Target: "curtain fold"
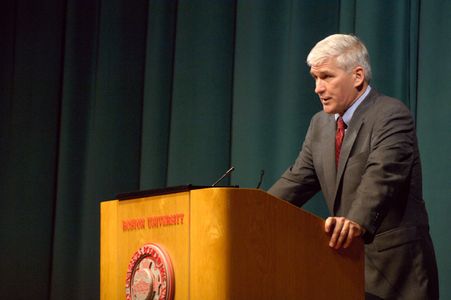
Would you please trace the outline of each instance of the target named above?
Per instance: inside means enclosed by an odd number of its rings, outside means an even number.
[[[1,280],[6,283],[0,287],[0,294],[13,296],[14,291],[22,291],[26,282],[26,290],[20,293],[32,292],[35,297],[43,299],[47,297],[50,276],[53,222],[58,152],[58,134],[59,130],[61,81],[64,25],[64,1],[49,1],[45,3],[6,2],[6,11],[1,12],[2,25],[1,60],[1,101],[0,174],[0,249]]]
[[[173,88],[169,140],[167,185],[189,184],[208,185],[213,183],[223,173],[230,167],[230,126],[232,98],[232,77],[234,53],[235,5],[234,1],[215,1],[196,0],[192,1],[180,1],[178,5],[177,25],[174,66]]]
[[[86,234],[83,229],[82,221],[87,213],[92,214],[97,211],[94,206],[96,201],[89,200],[92,204],[89,209],[86,205],[85,191],[87,187],[86,174],[89,161],[90,128],[89,121],[94,113],[92,108],[95,95],[98,41],[98,18],[100,7],[97,1],[83,0],[85,1],[68,1],[66,11],[66,29],[64,45],[63,76],[61,103],[60,130],[57,177],[56,197],[53,236],[51,274],[51,282],[49,288],[49,299],[62,299],[66,295],[73,295],[72,299],[81,298],[78,293],[89,295],[89,292],[81,291],[83,277],[94,278],[92,274],[84,274],[80,268],[82,264],[92,264],[92,261],[82,261],[80,254],[80,247],[84,239],[93,243],[94,235]],[[95,222],[91,222],[92,229],[99,231],[94,226]],[[68,280],[74,284],[67,284]],[[91,293],[95,293],[95,288]]]
[[[142,121],[140,175],[140,189],[146,189],[154,187],[162,187],[167,185],[167,172],[170,126],[173,89],[174,64],[177,11],[177,1],[149,1],[145,59],[144,98],[142,112]]]
[[[449,115],[451,108],[451,91],[448,75],[451,71],[451,10],[451,3],[447,1],[439,1],[435,2],[421,1],[419,25],[418,72],[418,97],[416,113],[417,117],[416,121],[423,169],[423,189],[425,201],[430,215],[431,234],[433,239],[437,257],[440,283],[440,293],[441,299],[451,298],[450,284],[451,280],[451,260],[447,249],[451,249],[451,243],[448,238],[447,222],[450,205],[451,186],[450,179],[451,161],[450,157],[451,149],[451,119]]]
[[[210,185],[233,164],[237,170],[222,183],[254,188],[258,184],[261,169],[266,171],[262,188],[268,188],[296,157],[313,114],[321,109],[305,59],[316,42],[330,34],[339,32],[356,34],[368,45],[373,68],[373,87],[386,94],[400,99],[409,106],[416,119],[424,173],[424,195],[431,219],[431,229],[438,257],[442,299],[451,298],[449,250],[451,246],[447,235],[446,212],[450,210],[450,131],[451,91],[446,76],[451,70],[451,6],[447,1],[305,0],[258,1],[238,0],[147,0],[125,1],[76,0],[36,2],[27,0],[8,0],[0,11],[0,236],[1,294],[18,299],[99,299],[99,202],[115,198],[116,193],[184,184]],[[327,216],[326,208],[319,194],[305,208],[321,216]]]

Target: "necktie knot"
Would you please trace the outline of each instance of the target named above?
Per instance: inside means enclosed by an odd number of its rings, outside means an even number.
[[[338,116],[337,123],[337,129],[340,130],[346,129],[347,127],[344,121],[343,122],[343,118],[340,116],[339,118]]]

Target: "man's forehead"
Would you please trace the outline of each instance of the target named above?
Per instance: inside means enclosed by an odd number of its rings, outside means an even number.
[[[337,64],[336,64],[335,60],[332,60],[330,59],[314,65],[313,64],[310,68],[310,73],[319,73],[336,71],[338,68]]]

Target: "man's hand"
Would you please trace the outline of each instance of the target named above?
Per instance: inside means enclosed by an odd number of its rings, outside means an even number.
[[[365,231],[363,227],[356,223],[343,217],[328,217],[325,222],[325,231],[332,234],[330,239],[329,246],[335,249],[348,248],[351,244],[354,238],[362,235]]]

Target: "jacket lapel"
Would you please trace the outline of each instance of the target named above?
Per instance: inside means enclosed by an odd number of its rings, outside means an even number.
[[[353,124],[354,126],[347,131],[343,140],[342,148],[340,153],[339,164],[336,175],[336,191],[338,188],[338,183],[340,182],[341,178],[343,175],[348,158],[357,136],[363,123],[363,119],[361,119],[357,124]]]
[[[334,212],[337,204],[337,196],[340,186],[343,175],[345,171],[347,162],[352,148],[355,142],[357,136],[363,123],[363,120],[359,120],[357,124],[354,123],[352,127],[348,129],[343,140],[342,148],[341,149],[338,168],[335,174],[336,174],[334,189],[332,210],[330,210]]]
[[[321,148],[322,150],[322,170],[326,184],[323,187],[323,193],[330,211],[333,211],[333,207],[335,196],[336,177],[335,154],[335,134],[336,130],[335,119],[333,115],[329,115],[326,125],[323,131],[323,140],[321,144],[326,146]],[[325,192],[324,188],[328,188]]]
[[[336,172],[335,185],[333,196],[333,208],[331,211],[335,212],[335,209],[337,205],[338,195],[342,178],[346,170],[346,166],[352,149],[361,128],[365,121],[365,112],[372,103],[378,94],[373,88],[367,97],[360,105],[354,113],[354,114],[349,125],[350,125],[345,135],[340,153],[339,164],[338,168]]]

